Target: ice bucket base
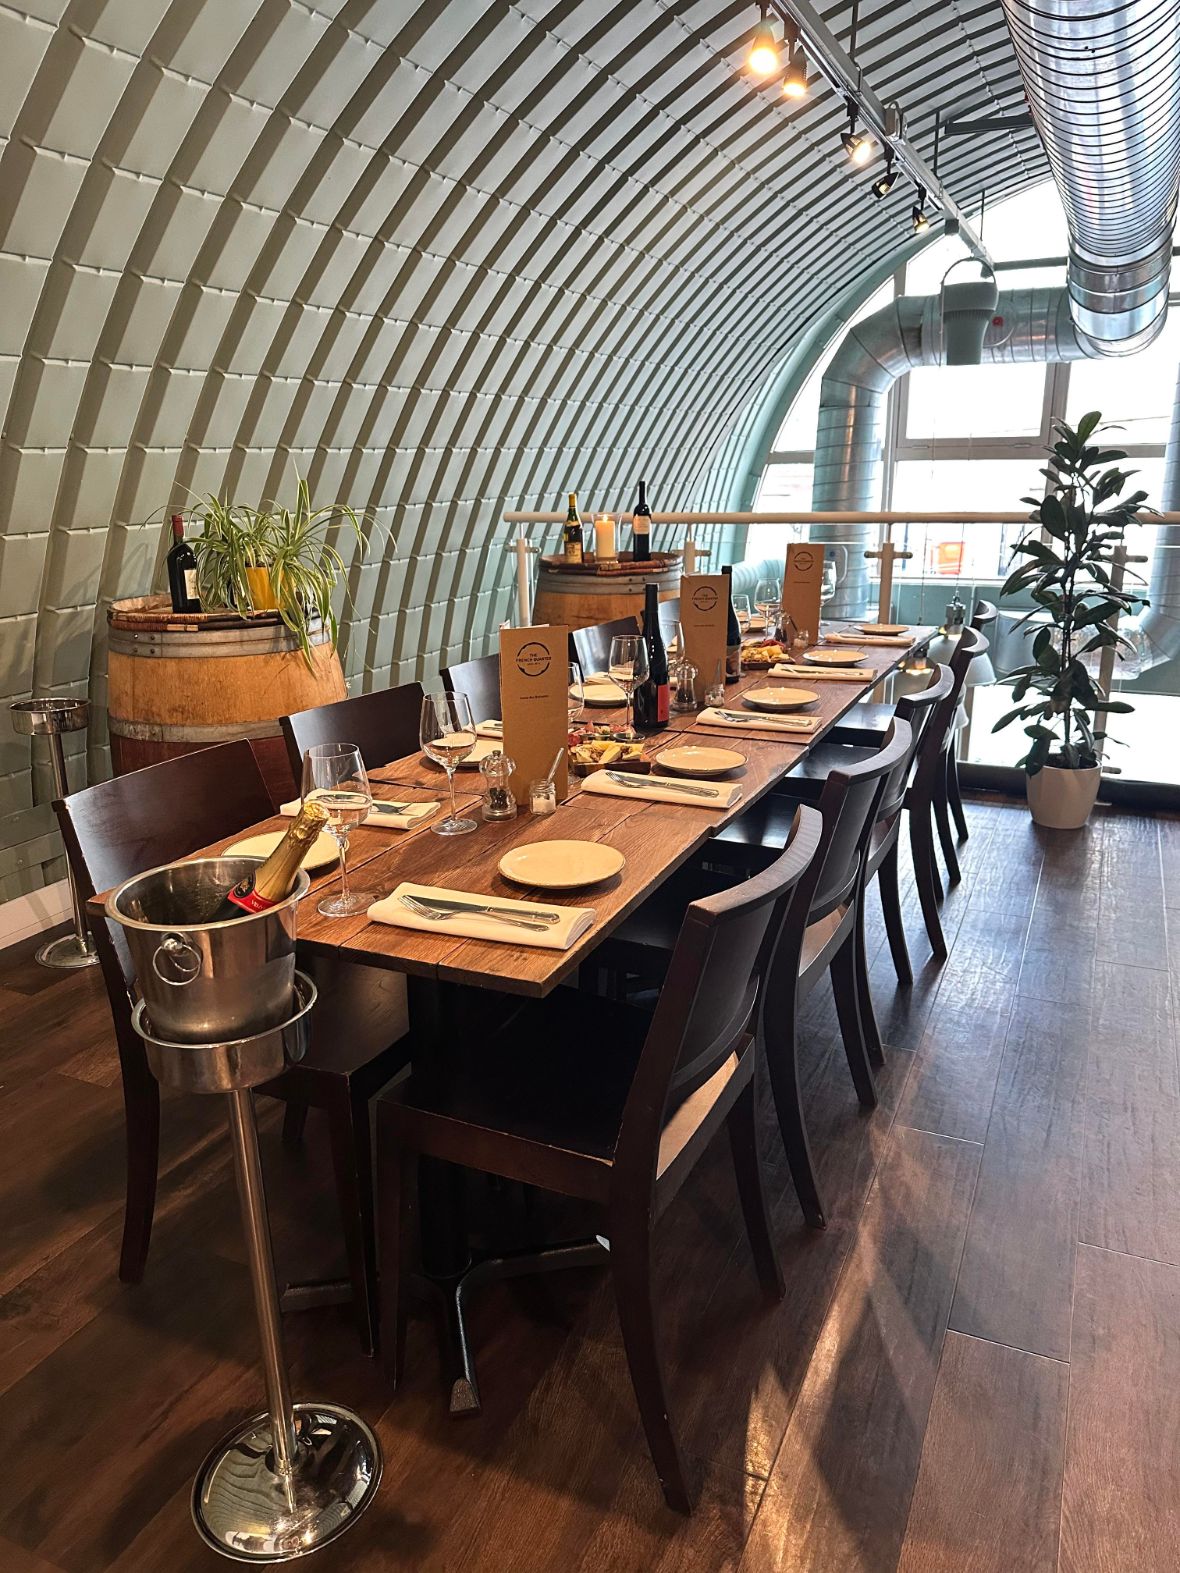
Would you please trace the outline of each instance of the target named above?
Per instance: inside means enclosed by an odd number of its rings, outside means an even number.
[[[215,1093],[255,1087],[278,1076],[305,1056],[310,1037],[310,1012],[317,998],[317,989],[308,975],[295,971],[291,1014],[286,1022],[268,1030],[228,1042],[207,1044],[168,1041],[156,1035],[144,1001],[137,1004],[133,1013],[133,1028],[144,1041],[150,1069],[161,1083],[188,1092]]]
[[[296,1446],[293,1470],[284,1476],[275,1469],[271,1415],[256,1415],[230,1434],[210,1453],[197,1474],[192,1497],[192,1516],[202,1537],[221,1554],[241,1562],[274,1563],[308,1555],[339,1536],[369,1504],[379,1484],[381,1469],[380,1449],[370,1427],[355,1413],[336,1405],[301,1402],[292,1406]]]

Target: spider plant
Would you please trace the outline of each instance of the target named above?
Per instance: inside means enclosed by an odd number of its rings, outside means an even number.
[[[201,499],[197,510],[202,518],[202,532],[191,540],[197,559],[202,602],[206,609],[233,607],[246,616],[257,609],[249,570],[265,570],[269,577],[269,588],[282,621],[297,639],[308,666],[313,664],[311,634],[318,625],[326,628],[333,647],[338,639],[338,621],[332,605],[333,592],[348,569],[342,553],[326,539],[333,526],[353,531],[361,554],[367,549],[369,516],[339,502],[313,509],[307,480],[298,476],[294,507],[253,508],[209,496]]]

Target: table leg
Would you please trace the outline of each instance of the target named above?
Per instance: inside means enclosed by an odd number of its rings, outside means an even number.
[[[284,1354],[280,1316],[252,1093],[242,1088],[226,1094],[237,1184],[262,1354],[267,1413],[252,1417],[222,1441],[204,1461],[194,1483],[191,1511],[200,1534],[216,1550],[241,1562],[275,1562],[309,1554],[340,1535],[372,1500],[381,1476],[381,1455],[374,1433],[358,1415],[340,1406],[321,1403],[292,1404]]]

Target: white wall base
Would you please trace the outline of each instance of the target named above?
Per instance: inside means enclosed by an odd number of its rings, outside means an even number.
[[[0,949],[32,935],[52,928],[72,918],[72,908],[68,880],[62,880],[52,885],[0,904]]]

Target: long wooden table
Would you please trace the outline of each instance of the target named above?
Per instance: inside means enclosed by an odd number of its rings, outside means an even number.
[[[443,1072],[447,1049],[460,1035],[452,1013],[473,987],[509,996],[543,997],[560,984],[625,917],[708,840],[771,789],[849,710],[882,682],[914,647],[927,643],[934,630],[922,628],[907,648],[867,646],[863,683],[815,679],[820,726],[802,742],[768,730],[706,728],[693,714],[673,716],[669,729],[647,745],[656,762],[662,749],[688,742],[730,747],[745,756],[741,799],[727,811],[591,793],[575,777],[569,797],[552,815],[537,818],[524,811],[508,822],[482,822],[475,833],[448,839],[432,834],[428,819],[405,833],[361,827],[350,836],[349,873],[353,886],[383,898],[402,880],[433,883],[498,898],[540,895],[546,905],[592,906],[597,916],[591,929],[568,951],[472,940],[436,932],[425,933],[372,922],[365,916],[332,920],[318,913],[315,902],[340,876],[335,868],[316,876],[300,913],[299,949],[402,972],[407,978],[415,1067]],[[461,1169],[424,1159],[419,1176],[423,1268],[444,1312],[442,1362],[450,1383],[452,1412],[471,1413],[479,1409],[478,1388],[464,1327],[463,1294],[473,1282],[521,1270],[519,1262],[494,1260],[472,1263],[468,1248]],[[497,863],[510,847],[551,839],[585,839],[617,846],[627,860],[619,876],[590,891],[531,893],[499,875]],[[416,753],[370,772],[374,796],[389,801],[448,799],[445,773]],[[600,1247],[588,1243],[529,1256],[535,1271],[592,1260]],[[190,855],[213,856],[247,835],[286,828],[290,820],[276,816]],[[478,817],[478,774],[460,771],[456,787],[461,810]],[[742,694],[770,680],[758,671],[726,689],[726,708],[739,707]],[[622,709],[587,713],[618,725]],[[92,918],[102,920],[103,895],[88,903]]]

